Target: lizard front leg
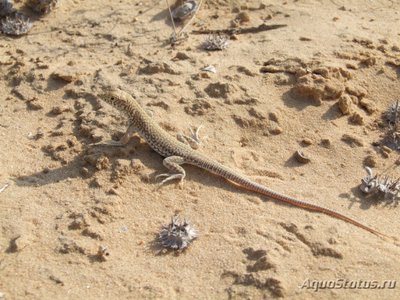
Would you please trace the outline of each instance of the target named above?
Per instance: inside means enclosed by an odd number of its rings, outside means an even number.
[[[166,157],[163,161],[163,165],[171,172],[168,173],[160,174],[156,176],[156,178],[163,177],[167,177],[158,185],[162,185],[165,183],[171,180],[177,179],[181,180],[180,181],[181,184],[186,175],[185,171],[180,165],[185,163],[185,161],[183,157],[177,156],[168,156],[170,157]]]
[[[133,127],[133,125],[129,125],[126,131],[122,137],[118,142],[119,143],[123,145],[129,144],[128,143],[129,141],[132,136],[132,135],[136,133],[136,128]]]
[[[129,124],[127,129],[126,131],[119,141],[116,142],[114,141],[107,142],[111,145],[114,146],[123,146],[127,145],[133,134],[134,135],[137,131],[135,127],[132,126],[134,125]],[[153,116],[153,111],[146,109],[146,113],[151,117]]]
[[[129,125],[126,131],[119,141],[110,140],[103,142],[96,143],[93,145],[105,145],[109,146],[122,147],[127,145],[130,139],[135,132],[136,134],[136,129],[131,125]]]

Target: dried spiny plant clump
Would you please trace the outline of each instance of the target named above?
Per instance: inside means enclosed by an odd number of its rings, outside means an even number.
[[[398,204],[398,200],[400,200],[400,178],[396,180],[389,177],[390,176],[373,175],[372,169],[366,166],[367,176],[362,179],[360,187],[361,191],[366,194],[373,195],[377,195],[377,200],[382,201],[386,201],[392,203],[396,201],[396,205]]]
[[[197,232],[195,228],[186,220],[182,220],[177,216],[173,216],[170,223],[163,226],[159,234],[159,241],[162,247],[174,250],[182,250],[186,249],[195,238],[197,238]]]
[[[386,145],[395,150],[400,150],[400,101],[395,102],[397,103],[392,104],[386,112],[385,112],[384,116],[388,124],[389,129],[388,129],[386,134],[385,141],[384,141]]]
[[[0,32],[10,35],[21,35],[26,33],[32,28],[32,24],[30,20],[25,16],[21,13],[16,10],[13,6],[13,2],[6,0],[0,0]]]
[[[32,24],[30,20],[25,16],[21,13],[17,12],[15,12],[8,15],[0,20],[0,31],[6,34],[11,35],[22,35],[26,33],[32,28]]]
[[[398,101],[392,104],[385,113],[385,117],[388,123],[393,124],[400,123],[400,102],[398,99]]]
[[[13,7],[13,2],[8,0],[0,0],[0,18],[11,14],[11,13],[15,12],[15,9]]]
[[[202,44],[203,49],[207,50],[208,51],[212,51],[223,50],[227,48],[229,43],[228,40],[227,36],[223,35],[213,34],[215,35],[210,35],[206,37],[206,38]]]
[[[388,145],[391,148],[395,150],[400,150],[400,123],[398,123],[396,127],[392,128],[387,135]]]
[[[177,21],[181,21],[187,18],[195,13],[197,9],[198,5],[197,1],[193,0],[187,0],[181,5],[175,8],[172,12],[172,18]]]
[[[28,6],[37,13],[46,14],[50,13],[51,11],[55,9],[59,1],[57,0],[28,0],[27,3]]]

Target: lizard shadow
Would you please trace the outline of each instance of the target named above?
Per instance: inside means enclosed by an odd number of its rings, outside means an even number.
[[[143,143],[136,144],[131,143],[123,148],[106,145],[86,145],[80,153],[74,157],[74,159],[66,163],[61,162],[62,166],[52,169],[46,169],[42,171],[27,175],[20,176],[14,179],[15,183],[19,186],[32,186],[34,187],[47,185],[67,180],[79,178],[87,182],[89,188],[100,188],[97,173],[103,170],[107,170],[112,185],[112,178],[116,178],[119,171],[118,167],[120,159],[131,159],[138,158],[147,168],[163,168],[161,157],[150,148],[147,144]],[[159,161],[152,156],[160,157]]]
[[[79,114],[82,113],[78,110],[75,114],[75,118],[71,121],[73,135],[82,146],[82,149],[78,155],[74,155],[78,150],[74,148],[74,145],[63,146],[62,148],[54,147],[52,144],[42,147],[42,151],[44,155],[61,164],[61,166],[54,168],[45,168],[41,171],[33,173],[29,175],[22,175],[14,178],[14,182],[19,186],[40,186],[58,182],[69,179],[78,178],[84,178],[91,175],[91,171],[90,167],[87,174],[82,174],[83,160],[88,151],[88,147],[93,141],[87,136],[81,133],[80,127]],[[94,94],[88,93],[84,93],[80,95],[69,95],[67,92],[63,99],[72,98],[74,99],[83,98],[97,111],[99,105]],[[69,152],[73,153],[73,159],[67,161],[63,156],[63,152]],[[62,120],[54,129],[58,130],[64,127]],[[48,112],[47,117],[55,117],[57,116]],[[51,139],[56,136],[53,132],[49,137]],[[61,136],[63,135],[61,131]]]
[[[17,186],[30,187],[37,187],[54,183],[60,182],[64,180],[80,177],[83,177],[78,171],[77,165],[77,161],[75,160],[71,162],[58,168],[50,169],[45,169],[42,171],[37,172],[27,175],[22,175],[17,177],[13,179]]]

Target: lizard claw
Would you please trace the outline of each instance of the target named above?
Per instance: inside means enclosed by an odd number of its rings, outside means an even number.
[[[193,149],[198,149],[201,144],[201,139],[199,135],[200,129],[204,126],[202,125],[201,125],[194,129],[191,127],[189,128],[190,132],[190,136],[187,136],[181,133],[177,135],[177,138],[179,141],[188,145]]]
[[[107,140],[107,141],[90,144],[93,146],[102,146],[119,147],[123,147],[126,145],[124,144],[119,141],[111,140]]]
[[[160,174],[155,177],[157,179],[161,177],[166,177],[165,179],[161,181],[158,185],[161,186],[167,182],[175,179],[179,179],[181,184],[183,183],[184,174],[176,174],[162,173],[164,174]]]
[[[191,134],[191,138],[198,144],[199,144],[200,146],[201,142],[199,135],[200,129],[204,126],[202,125],[199,126],[195,129],[197,130],[194,130],[190,127],[189,129]]]

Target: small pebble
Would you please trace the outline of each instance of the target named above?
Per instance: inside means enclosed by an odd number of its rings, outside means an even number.
[[[279,124],[280,117],[279,116],[277,112],[270,112],[268,115],[268,116],[270,120],[275,122]]]
[[[190,59],[190,55],[189,57],[185,52],[177,52],[175,56],[172,60],[185,60]]]
[[[246,23],[250,21],[250,17],[248,13],[246,12],[241,12],[236,16],[236,20],[241,24]]]
[[[302,139],[301,143],[304,145],[308,146],[313,144],[313,141],[309,138],[306,138]]]
[[[359,125],[363,125],[364,123],[364,119],[360,113],[359,112],[355,112],[350,116],[349,120],[352,124]]]
[[[371,167],[372,168],[377,166],[377,162],[376,157],[375,157],[371,155],[367,156],[364,160],[364,165],[368,167]]]
[[[321,142],[321,146],[325,147],[326,148],[330,148],[331,146],[331,141],[328,139],[322,139]]]
[[[389,153],[393,152],[392,151],[392,149],[384,145],[382,147],[382,151]]]
[[[82,167],[80,170],[81,175],[85,177],[88,177],[90,174],[89,170],[85,167]]]
[[[276,125],[277,126],[273,126],[268,130],[269,132],[270,133],[274,135],[278,135],[282,133],[283,133],[283,129],[280,126]]]
[[[98,251],[96,255],[98,260],[103,262],[107,260],[107,258],[110,254],[107,249],[107,247],[103,246],[99,246]]]
[[[304,154],[302,150],[297,150],[294,155],[297,161],[303,163],[303,164],[308,163],[311,161],[309,157]]]
[[[339,108],[343,115],[351,114],[352,108],[353,103],[351,99],[348,95],[342,95],[339,99],[338,104]]]

